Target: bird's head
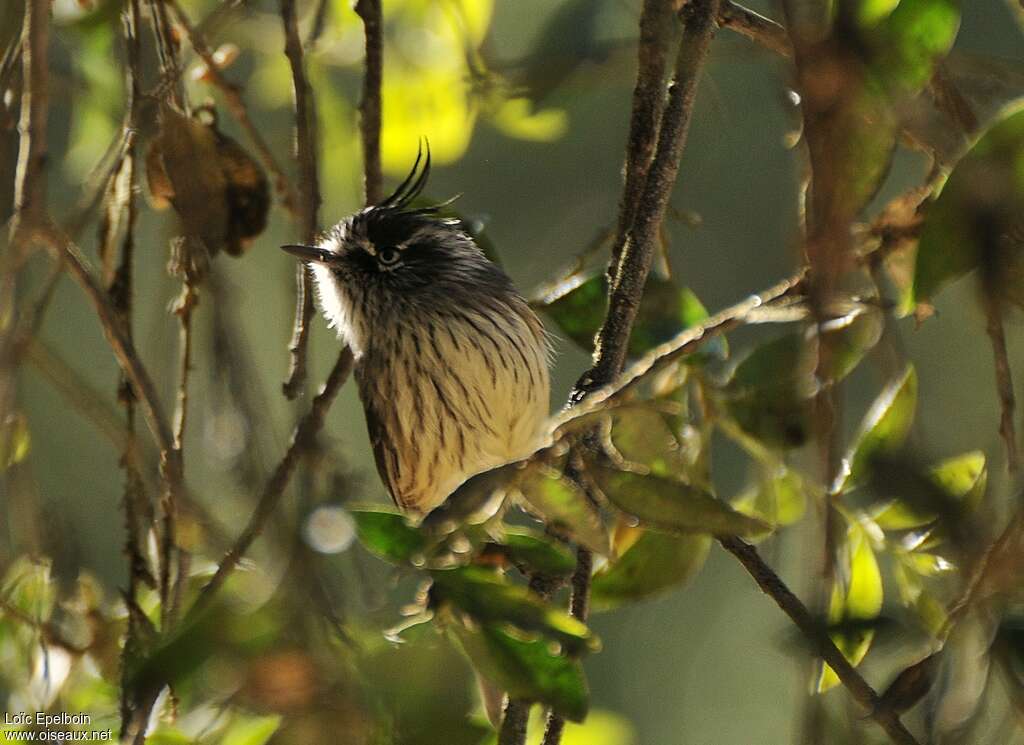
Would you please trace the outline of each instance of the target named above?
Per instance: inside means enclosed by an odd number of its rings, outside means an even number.
[[[513,291],[507,276],[487,259],[471,237],[463,231],[459,220],[441,216],[439,211],[451,202],[426,207],[413,205],[429,179],[431,159],[428,146],[425,157],[421,149],[408,176],[389,197],[344,219],[323,234],[316,245],[285,245],[283,250],[308,263],[317,282],[322,309],[329,322],[345,334],[346,328],[371,325],[394,309],[442,307],[448,304],[472,304],[475,298]]]

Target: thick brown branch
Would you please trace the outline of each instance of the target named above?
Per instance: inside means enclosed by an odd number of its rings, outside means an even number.
[[[346,347],[341,352],[318,395],[314,398],[310,409],[297,426],[288,449],[266,484],[255,509],[245,528],[219,564],[214,576],[202,589],[190,613],[195,614],[207,606],[254,541],[261,533],[268,519],[276,508],[303,454],[323,425],[325,417],[338,392],[351,372],[353,361],[352,352]]]
[[[690,0],[681,11],[683,30],[673,76],[664,105],[654,107],[661,111],[660,124],[639,133],[641,140],[657,132],[657,142],[649,167],[632,166],[644,183],[635,202],[624,186],[623,204],[633,212],[617,265],[611,273],[615,280],[609,284],[608,310],[596,340],[594,366],[583,377],[571,396],[569,407],[582,402],[595,389],[613,384],[623,371],[629,339],[650,270],[656,241],[676,177],[691,118],[696,90],[714,31],[720,0]],[[578,551],[570,610],[577,619],[586,620],[588,610],[593,557],[590,551],[581,547]],[[657,81],[638,81],[637,89],[662,86],[661,64],[657,59],[644,60],[642,50],[639,76],[656,75]],[[564,728],[564,719],[553,712],[548,717],[544,745],[559,745]],[[628,157],[641,156],[650,143],[631,141],[627,151]],[[662,10],[645,5],[646,23],[656,23]],[[647,54],[665,53],[665,43],[649,40]],[[641,112],[639,127],[648,127],[647,118],[657,113]],[[648,27],[649,34],[661,33]],[[627,178],[632,167],[627,163]]]
[[[318,217],[321,198],[318,173],[316,122],[313,96],[306,76],[302,43],[299,33],[294,0],[281,0],[280,9],[285,39],[285,52],[291,68],[295,111],[296,146],[301,199],[299,207],[300,233],[304,242],[311,243],[315,241],[318,229]],[[283,386],[284,395],[291,400],[300,394],[306,379],[307,352],[311,320],[314,312],[310,274],[303,263],[297,267],[297,302],[292,337],[289,345],[290,363],[288,376]]]
[[[630,335],[652,262],[656,240],[679,168],[679,163],[689,126],[697,86],[713,33],[718,10],[718,0],[692,0],[684,6],[684,29],[659,133],[657,148],[649,169],[636,216],[627,236],[615,282],[610,291],[608,312],[596,339],[595,363],[591,371],[582,379],[574,398],[578,400],[584,391],[611,383],[623,369]]]
[[[217,64],[201,33],[191,22],[177,0],[165,0],[170,7],[196,53],[204,62],[210,82],[222,91],[228,109],[251,141],[265,167],[273,177],[276,191],[284,208],[294,215],[298,214],[296,197],[288,179],[264,138],[252,122],[240,87],[228,80]]]
[[[373,205],[382,199],[382,176],[380,146],[380,139],[382,115],[381,96],[383,55],[381,0],[358,0],[355,4],[355,11],[362,20],[364,26],[365,48],[364,75],[359,109],[364,168],[364,186],[366,205]]]
[[[735,537],[719,538],[720,545],[736,557],[762,590],[771,597],[815,647],[815,653],[832,668],[847,689],[877,723],[883,727],[893,741],[902,745],[918,745],[917,741],[900,721],[896,713],[878,706],[878,696],[834,644],[826,631],[815,620],[804,604],[793,594],[782,580],[763,560],[754,547]]]
[[[639,23],[638,62],[637,80],[634,91],[624,167],[624,180],[619,206],[618,223],[612,245],[609,266],[609,279],[614,282],[622,250],[640,203],[648,169],[654,154],[661,117],[665,104],[665,89],[668,55],[672,41],[678,36],[679,26],[675,21],[673,3],[668,0],[644,0]]]

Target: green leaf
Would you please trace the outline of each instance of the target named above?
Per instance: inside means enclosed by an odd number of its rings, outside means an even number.
[[[555,525],[567,529],[580,544],[601,555],[607,556],[610,552],[610,539],[606,528],[596,508],[578,487],[558,471],[546,466],[535,465],[526,469],[519,479],[517,486],[525,501],[540,515]]]
[[[688,464],[678,440],[660,412],[639,406],[632,406],[614,410],[611,415],[612,419],[611,439],[614,446],[626,461],[645,465],[654,475],[677,478],[687,469]]]
[[[418,530],[410,525],[403,516],[393,511],[368,509],[357,509],[349,511],[355,522],[359,540],[368,550],[380,557],[396,563],[410,563],[422,556],[428,545],[427,538]]]
[[[541,639],[528,641],[517,638],[490,623],[471,630],[459,624],[451,624],[458,640],[475,667],[482,675],[513,697],[526,699],[544,704],[571,721],[582,721],[586,716],[589,704],[589,693],[581,665],[578,661],[553,652],[550,644]]]
[[[35,621],[44,622],[50,618],[56,602],[57,588],[51,574],[51,561],[47,558],[34,559],[24,556],[18,556],[10,565],[4,575],[0,591],[0,595],[12,606]]]
[[[644,531],[615,561],[608,564],[594,575],[591,587],[593,610],[607,610],[632,602],[653,597],[689,582],[701,571],[709,552],[712,539],[706,535],[674,535],[652,531]]]
[[[782,468],[772,473],[765,473],[757,486],[732,503],[733,507],[743,513],[762,520],[771,525],[782,526],[793,524],[801,519],[806,510],[807,496],[805,486],[799,474],[789,468]]]
[[[243,717],[236,715],[221,741],[221,745],[265,745],[279,728],[283,718],[278,715],[255,717]]]
[[[927,85],[934,72],[936,63],[947,54],[954,44],[960,24],[959,2],[955,0],[898,0],[885,22],[877,27],[872,39],[874,44],[873,69],[886,85],[892,95],[913,95]]]
[[[702,533],[721,535],[754,536],[769,532],[771,528],[761,521],[743,514],[704,491],[682,482],[653,475],[620,470],[589,460],[587,473],[591,476],[609,501],[625,513],[636,518],[646,526],[671,532]]]
[[[451,569],[431,571],[433,581],[432,596],[441,602],[449,602],[481,623],[505,622],[524,630],[537,632],[557,640],[572,653],[598,649],[599,641],[585,624],[546,602],[524,586],[513,584],[502,574],[477,566],[468,566]]]
[[[1021,216],[1024,212],[1024,111],[1018,109],[989,129],[956,166],[936,200],[926,207],[915,263],[912,297],[914,303],[930,303],[944,286],[974,269],[982,268],[989,288],[1021,306],[1024,299],[1021,280],[1024,276],[1024,262],[1021,237]]]
[[[886,386],[867,412],[849,453],[845,459],[843,471],[838,478],[836,492],[841,492],[849,485],[856,482],[862,478],[871,459],[877,456],[894,452],[901,447],[910,431],[917,405],[917,375],[913,366],[908,366],[904,374]]]
[[[828,380],[835,382],[843,379],[853,371],[868,351],[878,343],[884,327],[884,316],[878,308],[858,304],[847,313],[837,318],[832,319],[823,324],[824,338],[828,350],[827,367],[820,375]]]
[[[814,355],[807,354],[802,333],[789,333],[755,348],[737,365],[722,391],[724,405],[729,414],[743,430],[769,447],[784,449],[798,447],[806,441],[810,427],[810,395],[813,390]]]
[[[805,112],[806,135],[815,176],[811,203],[813,224],[828,225],[855,218],[874,197],[889,170],[905,107],[930,79],[937,63],[953,45],[960,17],[954,0],[847,0],[838,4],[837,19],[830,38],[818,45],[819,53],[800,70],[806,92],[814,93]]]
[[[846,550],[848,554],[848,578],[845,595],[838,583],[834,584],[829,613],[829,620],[831,625],[875,620],[881,612],[884,597],[880,570],[865,529],[856,524],[851,524],[847,534]],[[832,639],[852,665],[858,665],[867,654],[874,636],[874,629],[867,625],[856,630],[832,632]],[[823,693],[839,683],[838,677],[828,665],[824,665],[818,688]]]
[[[630,339],[629,356],[636,357],[673,338],[682,331],[700,324],[708,317],[707,311],[693,292],[686,288],[679,288],[672,280],[651,276],[648,280]],[[607,302],[607,278],[602,270],[574,274],[560,282],[533,305],[548,315],[571,340],[587,351],[593,351],[594,338],[604,319]],[[710,342],[699,355],[725,357],[725,341],[719,337]]]
[[[492,551],[503,554],[514,564],[525,567],[535,572],[551,577],[568,576],[575,570],[576,561],[572,554],[561,545],[557,545],[552,538],[520,528],[507,528],[501,542],[486,545],[485,552]]]
[[[987,478],[986,457],[981,451],[973,451],[943,461],[930,469],[928,475],[932,482],[946,493],[950,498],[962,500],[966,508],[974,507],[984,494]],[[903,500],[893,500],[872,518],[884,530],[903,530],[920,527],[936,520],[939,515],[934,510],[922,509]]]

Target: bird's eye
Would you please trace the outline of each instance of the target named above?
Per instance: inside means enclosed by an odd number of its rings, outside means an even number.
[[[379,262],[384,266],[391,266],[397,264],[400,258],[400,254],[398,250],[393,248],[386,248],[378,252]]]

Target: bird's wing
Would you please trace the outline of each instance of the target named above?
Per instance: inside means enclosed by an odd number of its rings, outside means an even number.
[[[400,508],[407,509],[409,505],[403,499],[399,489],[400,479],[400,460],[394,437],[388,430],[386,417],[373,403],[374,398],[366,388],[367,384],[357,373],[356,378],[359,385],[360,398],[363,404],[368,434],[378,472],[394,501]]]

